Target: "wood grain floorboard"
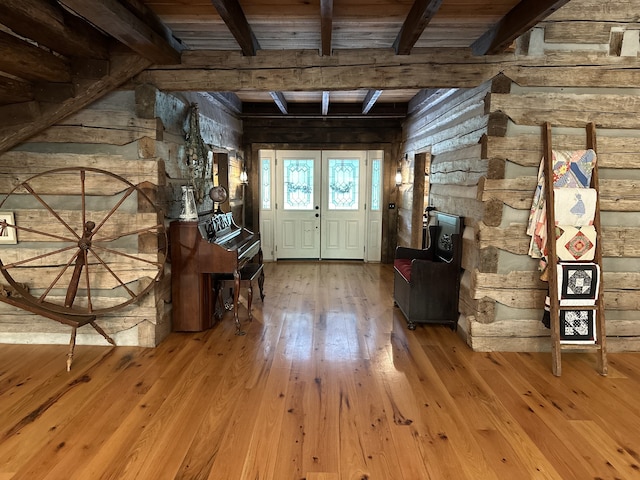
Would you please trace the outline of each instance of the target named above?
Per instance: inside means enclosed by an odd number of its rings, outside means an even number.
[[[65,372],[66,346],[0,345],[0,480],[373,480],[640,479],[640,353],[609,353],[610,375],[604,378],[596,374],[594,353],[563,353],[563,377],[552,376],[550,353],[472,352],[456,333],[443,326],[421,326],[410,332],[400,311],[392,305],[393,275],[389,265],[329,262],[282,262],[266,264],[265,300],[253,299],[254,322],[242,321],[246,336],[237,336],[230,312],[210,330],[196,333],[173,333],[157,348],[77,346],[72,372]],[[241,318],[247,319],[246,307],[240,307]]]

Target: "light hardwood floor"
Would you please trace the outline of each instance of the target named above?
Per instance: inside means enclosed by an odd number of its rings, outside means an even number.
[[[0,346],[0,480],[19,479],[109,479],[334,480],[625,479],[640,479],[640,354],[609,354],[610,376],[599,377],[592,354],[574,353],[563,355],[563,377],[552,376],[550,353],[473,353],[449,328],[423,325],[411,332],[392,300],[392,274],[390,266],[329,263],[281,263],[266,265],[265,303],[254,299],[254,322],[244,325],[247,336],[237,337],[230,313],[210,331],[194,334],[174,333],[156,349],[78,346],[71,373],[65,372],[65,346]]]

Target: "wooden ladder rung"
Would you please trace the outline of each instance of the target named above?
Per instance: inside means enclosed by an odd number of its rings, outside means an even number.
[[[559,311],[563,311],[582,310],[598,310],[598,306],[596,305],[575,306],[559,305],[558,308]]]
[[[560,348],[563,350],[600,350],[602,345],[598,344],[574,344],[564,343],[560,342]]]

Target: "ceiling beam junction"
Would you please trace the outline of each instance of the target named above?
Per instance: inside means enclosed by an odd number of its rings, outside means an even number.
[[[321,114],[325,117],[328,113],[330,100],[330,92],[328,91],[323,91],[322,94]]]
[[[437,12],[442,4],[442,0],[415,0],[408,15],[405,20],[402,27],[393,44],[393,47],[397,55],[406,55],[410,54],[411,50],[433,17]]]
[[[214,6],[236,40],[245,56],[255,56],[257,51],[261,49],[257,39],[254,34],[238,1],[236,0],[211,0]]]
[[[17,34],[35,41],[39,44],[68,57],[83,57],[109,59],[109,49],[108,39],[81,19],[68,12],[54,2],[43,0],[3,0],[0,4],[0,18],[2,18],[2,24],[8,27]]]
[[[332,31],[333,9],[333,0],[320,0],[321,28],[321,55],[326,56],[330,56],[332,53]]]
[[[240,47],[244,56],[255,56],[257,52],[261,48],[257,39],[251,27],[246,18],[241,6],[237,0],[211,0],[214,6],[236,40]],[[288,112],[287,102],[282,92],[278,91],[269,91],[270,95],[282,114],[286,115]]]
[[[0,70],[16,77],[31,81],[71,82],[71,69],[67,60],[20,38],[0,30]]]
[[[277,106],[281,113],[285,115],[288,114],[288,105],[283,93],[278,91],[273,91],[269,92],[274,102]]]
[[[61,4],[119,41],[141,56],[156,64],[163,65],[179,64],[181,59],[181,45],[171,37],[166,37],[155,31],[117,0],[102,0],[98,2],[88,2],[84,0],[57,0]]]
[[[384,90],[369,90],[366,95],[362,105],[362,114],[367,115],[372,108],[380,96]]]
[[[494,26],[480,37],[472,44],[471,48],[474,55],[491,55],[503,53],[516,39],[557,10],[566,4],[570,0],[522,0],[516,5]]]

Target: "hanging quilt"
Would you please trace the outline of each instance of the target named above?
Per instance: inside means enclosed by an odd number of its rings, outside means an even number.
[[[555,215],[554,219],[556,225],[568,225],[578,227],[593,224],[597,200],[597,193],[595,189],[587,188],[554,188],[554,195]]]
[[[596,161],[596,155],[593,149],[571,151],[563,150],[553,150],[552,154],[553,166],[554,187],[559,188],[588,188],[590,185],[592,172]]]
[[[593,260],[595,255],[596,235],[595,225],[578,227],[568,226],[556,226],[556,253],[559,260],[564,261],[589,261]]]
[[[553,150],[552,156],[554,187],[558,189],[565,188],[589,188],[591,180],[592,172],[597,160],[595,151],[590,149],[586,150],[569,151]],[[527,234],[531,236],[529,255],[533,258],[540,259],[540,271],[546,267],[547,246],[546,217],[545,181],[544,174],[544,157],[539,166],[537,186],[534,195],[530,212],[527,230]],[[577,200],[574,205],[578,209],[582,208]],[[566,225],[572,225],[572,223],[559,223]],[[585,216],[587,211],[587,207],[585,203]],[[554,213],[558,212],[557,208]]]
[[[598,264],[592,263],[561,263],[557,265],[558,285],[558,296],[561,306],[582,306],[595,305],[598,295],[600,280],[600,269]]]
[[[592,344],[596,343],[597,338],[595,326],[595,320],[596,314],[595,310],[583,310],[578,309],[574,310],[560,310],[560,342],[572,344]]]

